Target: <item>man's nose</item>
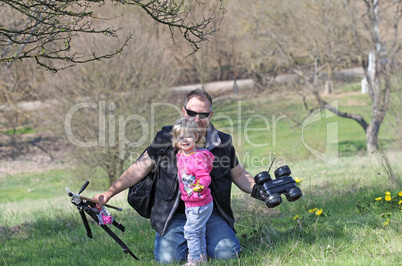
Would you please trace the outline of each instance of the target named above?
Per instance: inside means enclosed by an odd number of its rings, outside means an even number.
[[[198,114],[192,119],[197,123],[199,123],[201,119],[200,118]]]

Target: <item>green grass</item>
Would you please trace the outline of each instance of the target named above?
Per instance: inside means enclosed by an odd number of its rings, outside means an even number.
[[[58,170],[54,170],[47,172],[30,174],[28,173],[16,176],[12,175],[7,175],[1,178],[0,179],[2,185],[0,189],[0,202],[15,202],[25,200],[47,199],[60,195],[60,188],[64,189],[64,187],[72,183],[72,180],[77,180],[73,177],[71,172]],[[71,181],[66,182],[67,179],[71,179]]]
[[[18,134],[18,135],[23,134],[35,133],[39,131],[30,127],[24,127],[22,128],[16,129],[12,129],[4,131],[2,131],[0,132],[7,135],[11,135]]]
[[[275,209],[268,209],[265,204],[254,199],[234,188],[232,201],[236,220],[236,228],[243,250],[241,259],[237,261],[210,261],[214,265],[232,265],[311,264],[334,263],[343,265],[366,264],[396,264],[402,261],[402,244],[398,236],[402,233],[402,214],[399,206],[387,207],[384,201],[377,203],[374,199],[389,191],[395,196],[402,188],[393,188],[381,164],[373,157],[342,157],[337,167],[329,167],[325,163],[315,160],[295,162],[290,165],[295,177],[304,178],[300,186],[304,194],[302,198],[292,203],[285,201]],[[121,248],[96,225],[91,223],[94,239],[87,238],[77,210],[70,202],[64,187],[69,184],[71,190],[78,191],[81,185],[77,180],[72,183],[70,173],[61,170],[41,173],[46,182],[40,183],[44,186],[40,192],[44,197],[32,197],[30,193],[16,191],[18,198],[11,200],[3,197],[0,201],[1,213],[0,239],[3,244],[0,254],[0,261],[6,265],[91,265],[95,263],[101,265],[115,264],[124,265],[154,265],[153,250],[154,233],[147,220],[140,217],[126,204],[124,193],[113,199],[110,203],[124,207],[124,212],[111,211],[116,220],[126,226],[126,233],[114,230],[143,262],[136,262],[129,256],[121,252]],[[32,187],[39,175],[22,174],[8,177],[7,188],[20,187],[19,183],[28,184]],[[389,153],[394,170],[401,179],[400,152]],[[90,197],[100,192],[91,190],[91,183],[83,195]],[[390,225],[383,225],[385,218],[381,214],[391,212]],[[314,208],[324,209],[320,217],[307,211]],[[292,219],[297,215],[304,217],[297,222]]]

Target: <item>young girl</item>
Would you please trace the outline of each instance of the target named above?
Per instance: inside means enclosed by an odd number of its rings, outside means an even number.
[[[210,174],[215,157],[212,153],[205,149],[197,149],[197,146],[202,145],[205,139],[201,135],[196,123],[190,119],[180,119],[174,126],[172,130],[172,141],[174,146],[178,148],[177,159],[179,186],[181,193],[181,199],[185,202],[187,220],[184,229],[184,236],[187,241],[187,245],[189,250],[187,265],[193,265],[207,261],[206,242],[205,234],[206,228],[206,224],[213,210],[213,201],[210,189],[208,187],[211,182]]]

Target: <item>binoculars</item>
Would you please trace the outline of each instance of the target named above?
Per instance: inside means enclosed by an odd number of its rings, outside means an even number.
[[[273,208],[277,206],[282,203],[281,194],[284,194],[289,202],[295,201],[299,199],[302,195],[300,188],[296,186],[295,180],[290,176],[291,172],[290,168],[286,165],[284,165],[275,170],[274,174],[276,179],[272,179],[268,171],[264,171],[258,174],[254,178],[258,189],[261,195],[264,199],[268,208]]]

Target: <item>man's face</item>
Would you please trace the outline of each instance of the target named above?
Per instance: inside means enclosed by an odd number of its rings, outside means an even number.
[[[203,134],[207,133],[206,132],[206,129],[208,126],[213,113],[211,110],[210,105],[208,100],[204,101],[197,98],[198,97],[192,97],[188,102],[186,106],[182,108],[182,110],[184,118],[186,118],[194,120],[197,124]],[[211,113],[205,118],[201,118],[199,114],[192,116],[189,113],[192,111],[198,113]],[[186,111],[188,110],[189,112]]]

